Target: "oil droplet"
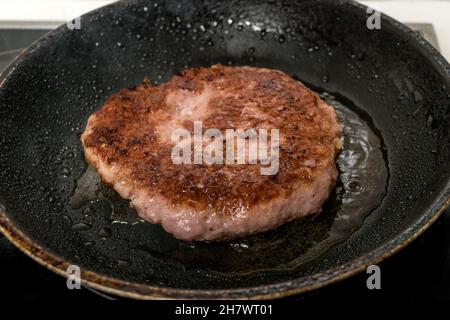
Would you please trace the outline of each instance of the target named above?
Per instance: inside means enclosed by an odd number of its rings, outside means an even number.
[[[433,123],[434,120],[432,115],[431,112],[428,116],[427,123],[427,127],[431,127]]]
[[[95,211],[92,207],[89,207],[85,208],[82,210],[83,214],[88,215],[92,215]]]
[[[69,168],[65,167],[62,167],[60,171],[61,175],[65,177],[68,177],[69,176],[71,172],[70,172]]]
[[[86,247],[91,247],[95,246],[95,242],[93,241],[89,241],[82,244]]]
[[[91,227],[91,225],[81,222],[82,223],[78,223],[72,226],[72,229],[76,231],[85,231],[90,229]]]
[[[131,263],[127,260],[123,259],[119,259],[118,261],[117,259],[117,264],[119,268],[125,268],[129,266],[130,264]]]
[[[414,101],[416,104],[421,102],[422,100],[422,96],[420,92],[418,91],[414,91]]]
[[[97,235],[100,238],[105,239],[110,238],[112,233],[110,228],[104,228],[100,230]]]
[[[352,181],[347,184],[348,189],[353,192],[359,191],[361,190],[361,186],[359,182],[360,181]]]

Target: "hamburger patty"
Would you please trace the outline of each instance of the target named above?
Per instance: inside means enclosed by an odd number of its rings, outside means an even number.
[[[208,68],[193,68],[176,75],[166,83],[156,86],[147,81],[132,89],[124,89],[112,95],[101,108],[90,116],[85,130],[81,137],[87,161],[96,168],[104,183],[111,185],[123,198],[130,199],[140,218],[153,223],[160,223],[166,231],[183,240],[220,240],[236,238],[272,229],[290,220],[319,212],[335,184],[338,174],[335,164],[335,159],[342,146],[341,137],[342,131],[338,123],[335,110],[302,84],[280,71],[254,67],[230,67],[215,65]],[[200,164],[190,163],[175,164],[170,155],[175,144],[171,138],[172,131],[181,128],[193,133],[194,121],[202,121],[203,130],[215,127],[223,132],[227,129],[279,129],[279,168],[275,175],[261,175],[262,163],[250,164]]]

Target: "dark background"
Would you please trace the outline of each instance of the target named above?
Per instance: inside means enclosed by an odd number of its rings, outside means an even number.
[[[362,273],[336,284],[302,295],[287,298],[287,300],[294,300],[319,301],[325,299],[364,299],[368,298],[391,299],[406,299],[410,300],[421,299],[450,299],[450,213],[447,212],[421,236],[401,251],[380,264],[381,272],[381,290],[368,290],[366,286],[367,274]],[[78,290],[67,290],[65,279],[40,266],[11,245],[4,237],[0,235],[0,301],[15,301],[50,300],[54,302],[60,300],[80,301],[101,300],[106,299],[92,291],[85,288]]]

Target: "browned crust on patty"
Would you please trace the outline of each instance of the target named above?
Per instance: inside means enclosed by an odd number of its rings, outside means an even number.
[[[233,202],[249,208],[272,200],[277,197],[287,197],[300,186],[308,186],[317,174],[334,164],[335,155],[340,148],[341,129],[337,123],[335,111],[302,84],[281,72],[262,68],[215,66],[208,68],[188,69],[160,86],[153,86],[147,81],[132,89],[124,89],[111,96],[100,109],[91,116],[82,139],[85,149],[94,154],[98,160],[109,166],[120,168],[120,177],[137,188],[162,196],[173,205],[188,206],[196,210],[211,208],[216,212],[227,215],[232,212]],[[203,128],[234,129],[262,128],[279,129],[281,139],[279,172],[273,176],[260,175],[260,165],[174,165],[171,158],[172,143],[161,140],[160,130],[177,114],[176,106],[167,97],[174,92],[181,92],[189,95],[201,92],[207,88],[212,89],[213,93],[208,102],[208,114],[202,116]],[[180,124],[192,131],[192,121],[186,120]]]

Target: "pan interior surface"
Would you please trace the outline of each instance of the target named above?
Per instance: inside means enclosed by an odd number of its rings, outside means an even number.
[[[218,290],[278,285],[265,292],[303,290],[351,271],[354,259],[367,263],[388,253],[379,249],[389,245],[401,245],[424,227],[449,200],[450,144],[449,131],[450,73],[448,64],[420,38],[389,18],[383,17],[380,30],[366,28],[367,14],[363,7],[347,1],[229,1],[165,1],[123,1],[82,16],[80,29],[69,30],[63,26],[45,37],[23,54],[4,76],[0,91],[0,197],[4,218],[0,219],[3,229],[20,230],[44,251],[87,270],[117,280],[109,282],[95,275],[89,281],[119,290],[137,292],[135,287],[121,285],[121,280],[138,285],[140,294],[151,296],[157,288]],[[283,256],[246,255],[246,242],[198,246],[173,239],[159,227],[135,219],[127,204],[112,191],[99,185],[95,173],[85,164],[80,138],[89,115],[101,106],[108,96],[122,88],[135,86],[146,77],[156,84],[163,83],[180,70],[196,66],[209,66],[217,63],[228,65],[251,65],[278,69],[304,82],[318,92],[335,94],[337,102],[346,106],[367,124],[377,142],[383,162],[379,167],[376,204],[360,217],[367,219],[338,243],[299,263],[291,264],[329,236],[336,221],[333,216],[292,224],[264,236],[261,242],[283,252]],[[187,297],[172,289],[162,296]],[[341,199],[333,199],[329,205],[342,205]],[[281,259],[285,264],[273,266],[273,260]],[[57,262],[46,261],[57,269]],[[348,267],[331,272],[343,264]]]

